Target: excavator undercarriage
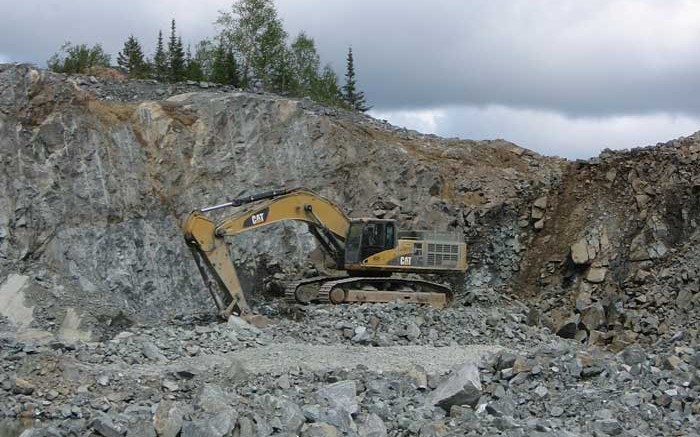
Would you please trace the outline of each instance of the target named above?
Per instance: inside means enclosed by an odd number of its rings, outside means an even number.
[[[395,273],[406,274],[465,272],[466,268],[466,244],[454,236],[431,231],[399,231],[394,220],[368,218],[360,219],[349,219],[339,206],[327,199],[304,188],[277,190],[232,200],[223,204],[194,211],[188,216],[183,228],[186,240],[192,251],[202,276],[209,289],[222,317],[235,313],[245,317],[253,316],[244,294],[224,238],[274,223],[289,220],[305,222],[323,250],[334,260],[336,269],[346,275],[312,277],[290,282],[285,289],[285,299],[291,303],[347,303],[406,302],[444,308],[452,301],[453,294],[451,288],[442,284],[414,278],[391,276]],[[216,223],[205,216],[207,212],[230,207],[244,207]]]
[[[420,304],[426,304],[438,308],[444,308],[453,300],[453,294],[450,288],[442,284],[422,280],[393,277],[336,277],[321,276],[313,278],[309,278],[288,283],[285,289],[285,299],[291,303],[330,303],[334,304],[347,303],[365,303],[402,302]]]

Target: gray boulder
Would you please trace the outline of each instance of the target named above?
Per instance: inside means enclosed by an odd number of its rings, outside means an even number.
[[[356,397],[356,381],[348,380],[331,384],[320,389],[316,392],[316,396],[319,401],[335,408],[340,408],[351,414],[356,414],[359,409]]]
[[[300,407],[290,400],[284,397],[277,397],[269,395],[264,395],[260,403],[260,406],[272,428],[281,432],[297,435],[305,421],[304,413]]]
[[[438,406],[449,412],[452,405],[468,405],[473,408],[477,405],[482,391],[478,368],[474,363],[465,363],[457,370],[451,373],[447,380],[442,383],[432,392],[426,397],[426,404]]]
[[[207,413],[217,413],[227,408],[229,403],[228,397],[221,387],[215,384],[204,384],[199,390],[196,395],[194,403],[195,408]]]
[[[183,422],[181,437],[222,437],[229,434],[235,427],[237,420],[237,413],[232,407],[227,407],[215,414],[207,414],[190,421]]]
[[[358,432],[361,437],[387,437],[387,430],[385,425],[381,418],[375,414],[369,414],[363,418],[359,424],[358,428]]]
[[[91,426],[98,434],[104,437],[121,437],[127,434],[127,428],[120,424],[114,423],[110,417],[102,416],[97,418],[92,421]]]
[[[177,403],[164,400],[159,403],[153,418],[153,424],[156,432],[159,437],[176,437],[182,428],[184,411],[182,407]]]
[[[342,434],[332,425],[325,423],[313,423],[305,428],[302,432],[301,437],[340,437]]]

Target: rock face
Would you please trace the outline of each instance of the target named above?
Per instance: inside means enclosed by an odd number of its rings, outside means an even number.
[[[397,218],[405,228],[462,231],[473,244],[470,251],[475,266],[467,283],[477,286],[504,284],[516,271],[524,244],[516,218],[531,196],[547,190],[560,176],[562,162],[541,157],[504,141],[452,141],[395,128],[367,117],[318,107],[308,101],[232,91],[186,93],[149,101],[119,101],[124,92],[124,83],[100,83],[48,73],[25,66],[3,66],[0,70],[0,144],[3,154],[0,182],[0,279],[28,270],[32,277],[24,290],[28,301],[37,305],[34,312],[62,320],[65,306],[78,307],[84,325],[114,326],[212,310],[212,305],[181,235],[179,224],[192,209],[276,187],[306,186],[342,204],[351,216],[377,216]],[[302,269],[316,245],[303,226],[287,223],[233,239],[233,254],[247,290],[258,289],[269,260],[279,261],[287,274]],[[139,94],[153,98],[159,94],[143,91],[149,84],[139,81]]]

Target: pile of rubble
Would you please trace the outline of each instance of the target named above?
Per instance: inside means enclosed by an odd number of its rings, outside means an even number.
[[[91,75],[70,75],[66,78],[82,90],[88,92],[105,101],[122,102],[132,102],[148,100],[163,100],[175,95],[193,92],[211,91],[222,92],[235,92],[242,90],[232,86],[202,81],[203,82],[189,81],[169,84],[160,82],[156,80],[121,80],[110,78],[98,77]]]
[[[697,272],[700,261],[696,248],[700,242],[700,201],[697,195],[700,189],[700,133],[656,146],[628,151],[604,151],[599,158],[575,163],[559,196],[549,196],[549,204],[533,205],[532,217],[545,221],[531,245],[524,263],[521,284],[537,297],[531,302],[539,309],[549,327],[563,336],[618,351],[633,343],[654,344],[661,339],[676,335],[697,339],[699,331],[700,281]]]
[[[45,422],[25,432],[25,436],[83,436],[86,430],[105,437],[130,436],[265,436],[277,434],[313,436],[460,435],[554,436],[655,435],[690,435],[700,424],[700,353],[680,337],[656,344],[654,352],[632,345],[615,354],[566,340],[544,328],[528,326],[524,308],[455,308],[442,313],[406,305],[368,305],[355,308],[328,306],[308,308],[302,321],[286,320],[258,329],[238,319],[195,326],[180,324],[156,328],[134,327],[105,342],[69,344],[55,342],[43,346],[4,339],[0,355],[0,415],[22,419],[41,419]],[[485,345],[471,352],[467,343]],[[372,347],[380,337],[387,343]],[[372,317],[382,320],[373,326]]]

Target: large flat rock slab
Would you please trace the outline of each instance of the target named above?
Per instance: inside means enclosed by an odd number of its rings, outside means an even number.
[[[33,319],[33,307],[25,305],[25,299],[24,290],[28,283],[29,277],[25,275],[15,274],[10,274],[0,286],[0,314],[8,319],[19,331],[29,327]]]

